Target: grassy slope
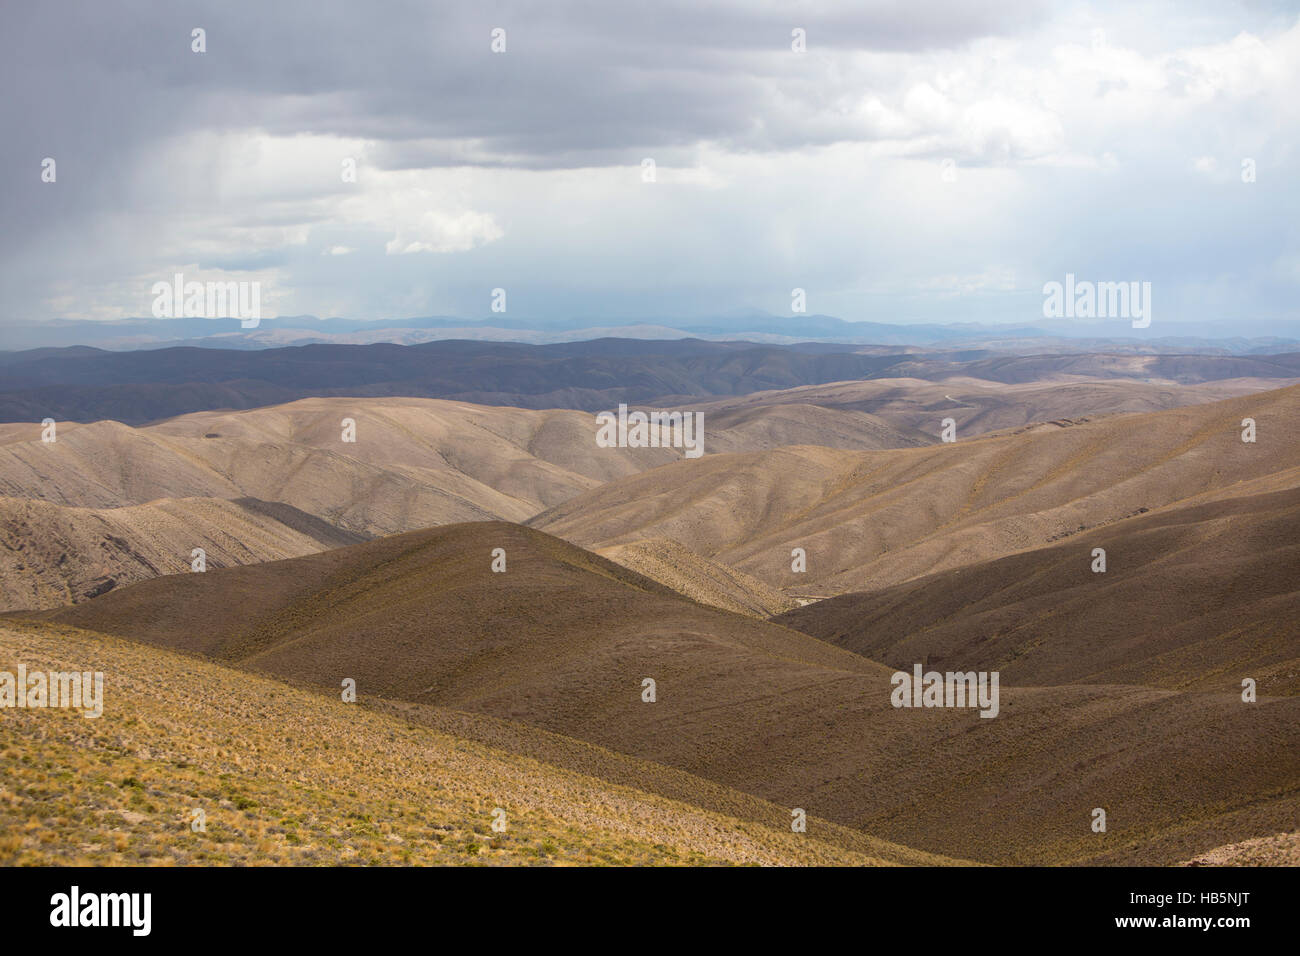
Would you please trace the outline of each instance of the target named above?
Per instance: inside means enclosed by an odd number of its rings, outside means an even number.
[[[811,818],[808,834],[699,809],[408,722],[398,716],[182,655],[72,628],[0,626],[0,668],[12,671],[21,660],[30,668],[102,670],[105,674],[105,714],[94,720],[66,710],[7,710],[0,720],[0,864],[710,864],[880,864],[890,860],[942,862],[936,858],[877,842],[878,856],[841,848],[817,835],[837,829]],[[496,806],[507,810],[507,830],[496,834],[489,826]],[[207,833],[192,833],[190,811],[205,809]]]

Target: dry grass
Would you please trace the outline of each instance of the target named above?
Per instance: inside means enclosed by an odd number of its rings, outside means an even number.
[[[865,864],[882,862],[811,838],[705,811],[405,722],[396,717],[185,656],[69,628],[0,626],[0,668],[96,669],[105,672],[106,713],[97,720],[59,709],[0,711],[0,865],[301,865],[480,864],[571,865],[715,864]],[[507,810],[507,831],[496,834],[490,827],[494,807]],[[191,831],[192,808],[206,811],[206,833]]]
[[[1300,830],[1253,839],[1220,847],[1198,855],[1184,864],[1191,866],[1300,866]]]

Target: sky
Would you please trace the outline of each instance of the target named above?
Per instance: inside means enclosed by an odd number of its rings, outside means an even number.
[[[157,281],[256,281],[264,316],[307,314],[373,320],[438,315],[490,320],[494,299],[513,318],[672,319],[757,309],[790,317],[797,288],[808,312],[881,322],[1072,322],[1043,318],[1044,284],[1056,281],[1150,282],[1152,321],[1203,322],[1224,335],[1248,320],[1300,321],[1300,5],[1294,3],[788,2],[306,2],[5,3],[0,9],[0,223],[0,324],[57,318],[110,319],[149,315]]]

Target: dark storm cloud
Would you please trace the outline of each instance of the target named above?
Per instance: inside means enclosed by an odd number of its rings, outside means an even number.
[[[742,148],[766,149],[852,138],[855,133],[802,122],[815,111],[820,87],[798,74],[819,69],[815,58],[791,65],[790,32],[795,25],[808,31],[810,50],[911,50],[956,44],[984,35],[1017,30],[1038,16],[1038,3],[950,3],[919,10],[911,3],[846,4],[841,9],[819,4],[580,3],[498,4],[312,2],[107,3],[94,2],[6,4],[0,14],[0,122],[5,130],[0,157],[10,183],[38,175],[42,158],[55,157],[61,178],[59,190],[0,189],[0,211],[8,227],[0,238],[0,256],[45,235],[54,245],[98,210],[120,208],[140,167],[139,156],[168,138],[196,130],[262,129],[273,135],[328,134],[376,141],[371,161],[383,169],[455,165],[556,168],[635,163],[650,149],[664,160],[706,138]],[[776,116],[765,107],[773,83],[784,84],[793,102],[812,101]],[[191,53],[190,32],[195,26],[206,30],[207,54]],[[490,30],[507,30],[507,54],[490,53]],[[206,188],[201,171],[193,172],[193,190]]]
[[[2,108],[9,130],[75,144],[83,132],[104,143],[134,143],[178,128],[261,125],[273,133],[311,132],[391,140],[476,139],[486,144],[487,161],[581,163],[581,152],[716,139],[744,140],[763,113],[768,81],[798,80],[789,55],[791,28],[807,29],[811,63],[819,51],[912,51],[960,44],[978,37],[1016,31],[1039,16],[1037,3],[853,4],[837,9],[811,4],[705,6],[697,3],[369,4],[331,2],[168,4],[98,2],[7,7],[3,72],[6,89],[20,94]],[[189,31],[198,25],[207,31],[208,54],[196,57],[189,50]],[[488,49],[493,27],[507,30],[508,53],[495,57]],[[799,145],[798,131],[790,128],[785,146]]]

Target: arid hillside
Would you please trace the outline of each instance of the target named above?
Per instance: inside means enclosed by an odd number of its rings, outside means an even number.
[[[646,470],[673,482],[729,472],[715,492],[744,481],[746,498],[766,485],[777,501],[754,503],[767,510],[753,530],[762,539],[788,503],[803,510],[854,469],[854,453],[895,449],[920,452],[935,444],[939,413],[952,415],[966,429],[1035,419],[1062,410],[1114,410],[1197,402],[1242,382],[1183,387],[1120,381],[1007,387],[968,381],[897,380],[843,383],[759,395],[704,407],[704,455],[732,455],[723,466],[683,461],[684,449],[599,447],[592,414],[570,410],[540,411],[411,398],[316,398],[249,411],[200,412],[139,429],[111,421],[60,424],[55,442],[43,443],[39,424],[0,425],[0,495],[100,513],[100,520],[86,520],[50,507],[29,507],[7,527],[7,567],[15,576],[0,600],[0,608],[49,606],[79,600],[105,588],[176,568],[174,557],[215,542],[221,564],[309,553],[308,542],[280,543],[274,521],[239,519],[226,530],[206,527],[196,505],[167,504],[172,514],[195,509],[195,521],[150,519],[142,512],[110,516],[107,510],[202,498],[273,502],[337,528],[349,540],[463,521],[500,518],[520,522],[574,499],[606,501]],[[653,558],[643,549],[609,552],[711,604],[748,613],[775,613],[825,592],[826,561],[812,561],[807,577],[788,580],[769,567],[759,575],[754,555],[700,552],[692,537],[649,530],[598,544],[621,547],[652,538],[674,541],[680,569]],[[728,540],[728,526],[744,518],[706,503],[688,502],[683,517],[701,503],[708,512],[688,519],[715,546]],[[776,600],[755,597],[752,578],[792,594]],[[1086,419],[1058,420],[1019,431],[1058,430]],[[753,481],[744,475],[774,468],[776,473]],[[732,568],[705,570],[711,557]],[[816,447],[785,454],[793,442]],[[736,604],[734,589],[751,592]],[[680,461],[678,471],[657,470]]]
[[[37,500],[0,498],[0,610],[43,608],[82,601],[132,581],[190,570],[201,548],[205,567],[225,567],[298,556],[356,543],[368,536],[346,531],[287,505],[246,498],[227,500],[216,498],[162,499],[145,504],[116,508],[72,508]]]
[[[826,383],[715,400],[700,407],[715,419],[760,408],[815,407],[827,415],[834,411],[867,414],[906,434],[920,435],[923,445],[938,441],[945,418],[954,420],[959,439],[986,433],[1056,423],[1076,423],[1108,415],[1142,413],[1211,402],[1283,387],[1300,379],[1300,371],[1292,379],[1236,378],[1193,384],[1147,378],[1098,377],[1108,363],[1086,363],[1078,356],[1070,366],[1088,370],[1092,375],[1056,373],[1041,368],[1042,377],[1008,383],[975,377],[976,370],[994,375],[995,369],[962,367],[955,375],[935,381],[905,377]],[[1134,374],[1147,368],[1154,356],[1124,356],[1123,369]],[[793,436],[785,445],[810,444],[867,449],[865,445],[836,444]]]
[[[1002,687],[998,717],[985,720],[975,709],[895,709],[889,668],[794,631],[696,604],[650,580],[557,539],[516,525],[490,521],[380,539],[303,558],[143,581],[75,607],[40,614],[40,618],[208,655],[231,664],[335,690],[349,677],[362,695],[409,703],[413,721],[424,707],[448,707],[519,722],[692,774],[905,846],[988,862],[1177,862],[1206,849],[1275,832],[1294,816],[1300,759],[1300,698],[1263,697],[1254,705],[1227,693],[1177,692],[1125,685]],[[1089,813],[1107,807],[1112,823],[1106,835],[1090,832]],[[505,551],[506,571],[491,570],[496,548]]]
[[[1168,688],[1240,692],[1244,678],[1254,679],[1261,695],[1300,695],[1300,642],[1295,634],[1300,605],[1300,487],[1282,491],[1169,508],[1072,536],[1057,544],[943,572],[876,591],[831,598],[794,610],[776,621],[899,668],[919,660],[944,670],[999,670],[1007,682],[1017,684],[1138,684]]]
[[[314,399],[243,412],[204,412],[140,429],[109,421],[59,426],[56,442],[41,442],[41,426],[7,426],[0,434],[0,494],[80,507],[116,507],[170,497],[250,497],[286,503],[352,531],[377,535],[459,521],[500,517],[517,521],[603,483],[684,457],[680,447],[597,447],[595,418],[590,413],[567,410],[542,411],[401,398],[395,399]],[[800,411],[797,426],[803,439],[859,447],[895,447],[919,444],[863,414],[810,409]],[[715,439],[722,449],[768,448],[791,437],[790,409],[758,408],[727,416],[730,426],[706,427],[705,454]]]
[[[1059,541],[1075,534],[1200,497],[1229,497],[1295,487],[1300,473],[1300,386],[1147,414],[1113,416],[1081,424],[1053,423],[922,448],[860,453],[822,448],[796,447],[670,464],[584,493],[530,520],[529,524],[586,547],[603,549],[651,537],[672,538],[706,558],[731,566],[795,597],[814,598],[881,588]],[[1255,421],[1255,443],[1242,442],[1243,419]],[[806,552],[806,572],[796,572],[792,551]]]
[[[1217,848],[1198,855],[1194,860],[1186,861],[1186,865],[1207,866],[1300,866],[1300,831],[1279,833]]]
[[[703,864],[864,865],[946,862],[940,858],[873,840],[813,818],[806,833],[790,833],[788,811],[736,794],[716,797],[742,816],[712,812],[423,726],[334,694],[321,694],[157,648],[68,628],[0,626],[0,668],[79,670],[92,667],[104,674],[104,715],[91,720],[64,708],[7,710],[0,754],[0,865],[699,865]],[[496,810],[504,811],[505,831],[492,830]]]
[[[363,533],[388,533],[458,520],[528,516],[549,501],[557,502],[605,481],[677,457],[670,449],[607,449],[603,455],[590,455],[594,431],[592,416],[576,412],[543,413],[512,409],[475,409],[450,403],[395,399],[389,403],[310,399],[292,405],[240,413],[204,413],[141,429],[108,421],[62,429],[56,442],[43,444],[34,425],[27,440],[0,445],[0,490],[12,497],[31,497],[78,507],[114,507],[168,497],[250,497],[287,503],[344,528]],[[354,441],[344,441],[345,419],[355,423]]]
[[[608,548],[598,552],[601,556],[650,578],[699,603],[754,617],[767,618],[795,608],[799,603],[760,581],[734,569],[705,559],[679,543],[668,539],[652,539]]]
[[[127,582],[182,570],[194,548],[204,548],[218,567],[298,555],[371,537],[460,521],[499,518],[522,520],[573,495],[683,456],[683,448],[606,448],[595,445],[595,419],[588,412],[484,407],[422,399],[308,399],[288,405],[241,412],[201,412],[142,429],[111,422],[61,424],[55,442],[41,442],[39,425],[0,426],[0,494],[0,568],[6,572],[0,610],[68,604]],[[769,448],[797,435],[848,447],[890,447],[919,444],[862,413],[808,408],[745,409],[708,425],[705,448]],[[344,441],[345,420],[355,425],[354,441]],[[787,607],[780,601],[761,605],[767,614]],[[231,502],[263,501],[255,510]]]

